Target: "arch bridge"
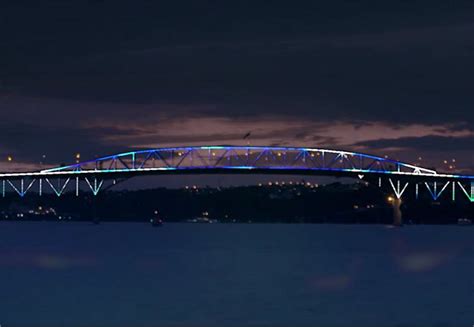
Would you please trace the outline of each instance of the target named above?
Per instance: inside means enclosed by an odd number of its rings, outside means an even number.
[[[300,147],[262,146],[232,146],[195,146],[169,147],[127,152],[108,156],[74,164],[40,171],[0,174],[1,189],[3,197],[7,191],[13,191],[23,198],[30,190],[37,189],[41,196],[45,186],[59,196],[73,188],[78,196],[82,184],[96,196],[107,182],[111,181],[111,186],[116,184],[118,180],[140,175],[189,174],[267,174],[312,175],[343,177],[352,177],[381,185],[385,182],[399,200],[410,186],[414,187],[416,198],[421,191],[427,191],[435,201],[443,194],[450,190],[453,202],[456,198],[456,191],[465,195],[469,201],[474,202],[474,176],[466,175],[439,173],[434,170],[407,163],[362,153],[338,150]]]

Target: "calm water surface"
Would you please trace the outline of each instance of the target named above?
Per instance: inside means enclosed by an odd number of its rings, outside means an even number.
[[[0,323],[2,327],[19,326],[311,326],[472,326],[474,322],[474,228],[453,226],[412,226],[395,229],[384,226],[347,225],[167,224],[162,228],[153,228],[147,224],[131,223],[105,223],[98,225],[84,223],[2,222],[0,226]]]

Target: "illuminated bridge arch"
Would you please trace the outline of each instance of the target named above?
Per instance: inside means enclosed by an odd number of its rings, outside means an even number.
[[[349,176],[369,173],[376,174],[421,175],[433,176],[438,174],[435,170],[424,168],[401,162],[361,153],[326,149],[294,147],[228,146],[193,146],[191,147],[174,147],[135,151],[117,154],[71,165],[40,171],[44,174],[59,174],[63,175],[74,174],[87,174],[124,175],[132,173],[142,173],[146,174],[174,172],[205,173],[247,172],[258,173],[291,173],[327,175],[345,175]]]

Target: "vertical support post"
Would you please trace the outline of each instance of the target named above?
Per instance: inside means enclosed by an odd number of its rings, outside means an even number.
[[[40,177],[39,182],[39,196],[42,196],[42,180]]]
[[[407,181],[404,185],[401,189],[400,180],[397,180],[397,184],[396,188],[391,178],[389,178],[389,181],[392,188],[397,198],[400,199],[405,191],[409,184]]]
[[[6,184],[5,180],[2,180],[2,196],[5,197],[6,193],[5,195],[6,191],[6,187],[5,183]]]
[[[379,177],[378,180],[378,186],[381,187],[381,177]]]
[[[417,200],[419,197],[419,185],[420,184],[416,183],[415,191],[416,197]]]
[[[25,196],[24,195],[24,180],[22,177],[21,182],[21,197]]]
[[[468,198],[470,202],[474,202],[474,181],[471,181],[470,184],[471,185],[470,192],[468,192],[461,182],[457,182],[459,186],[463,192]]]
[[[79,195],[79,177],[76,177],[76,197],[80,196]]]
[[[103,184],[104,180],[102,180],[98,185],[97,181],[97,179],[95,176],[93,186],[87,177],[85,177],[85,180],[87,184],[95,196],[97,195],[99,191]]]
[[[450,182],[446,182],[440,191],[438,193],[437,186],[437,182],[434,182],[433,187],[433,189],[431,189],[431,188],[427,182],[425,182],[425,184],[434,201],[437,201],[438,199],[447,187],[448,186]]]
[[[456,185],[454,181],[452,183],[452,201],[454,202],[456,197],[455,188]]]

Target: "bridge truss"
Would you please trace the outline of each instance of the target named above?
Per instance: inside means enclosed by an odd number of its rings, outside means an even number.
[[[319,175],[342,177],[351,177],[377,183],[381,187],[383,182],[388,184],[397,198],[401,198],[409,187],[414,186],[416,198],[421,190],[426,190],[435,201],[450,189],[454,201],[458,190],[474,203],[474,176],[438,173],[434,170],[385,158],[354,152],[326,149],[295,147],[231,146],[191,146],[189,147],[172,147],[135,151],[117,154],[71,165],[33,172],[0,174],[1,191],[3,196],[9,191],[13,191],[22,197],[35,188],[41,195],[45,186],[59,196],[72,188],[78,196],[82,184],[96,196],[103,188],[106,181],[111,181],[113,186],[119,179],[141,175],[166,174],[258,174]]]

